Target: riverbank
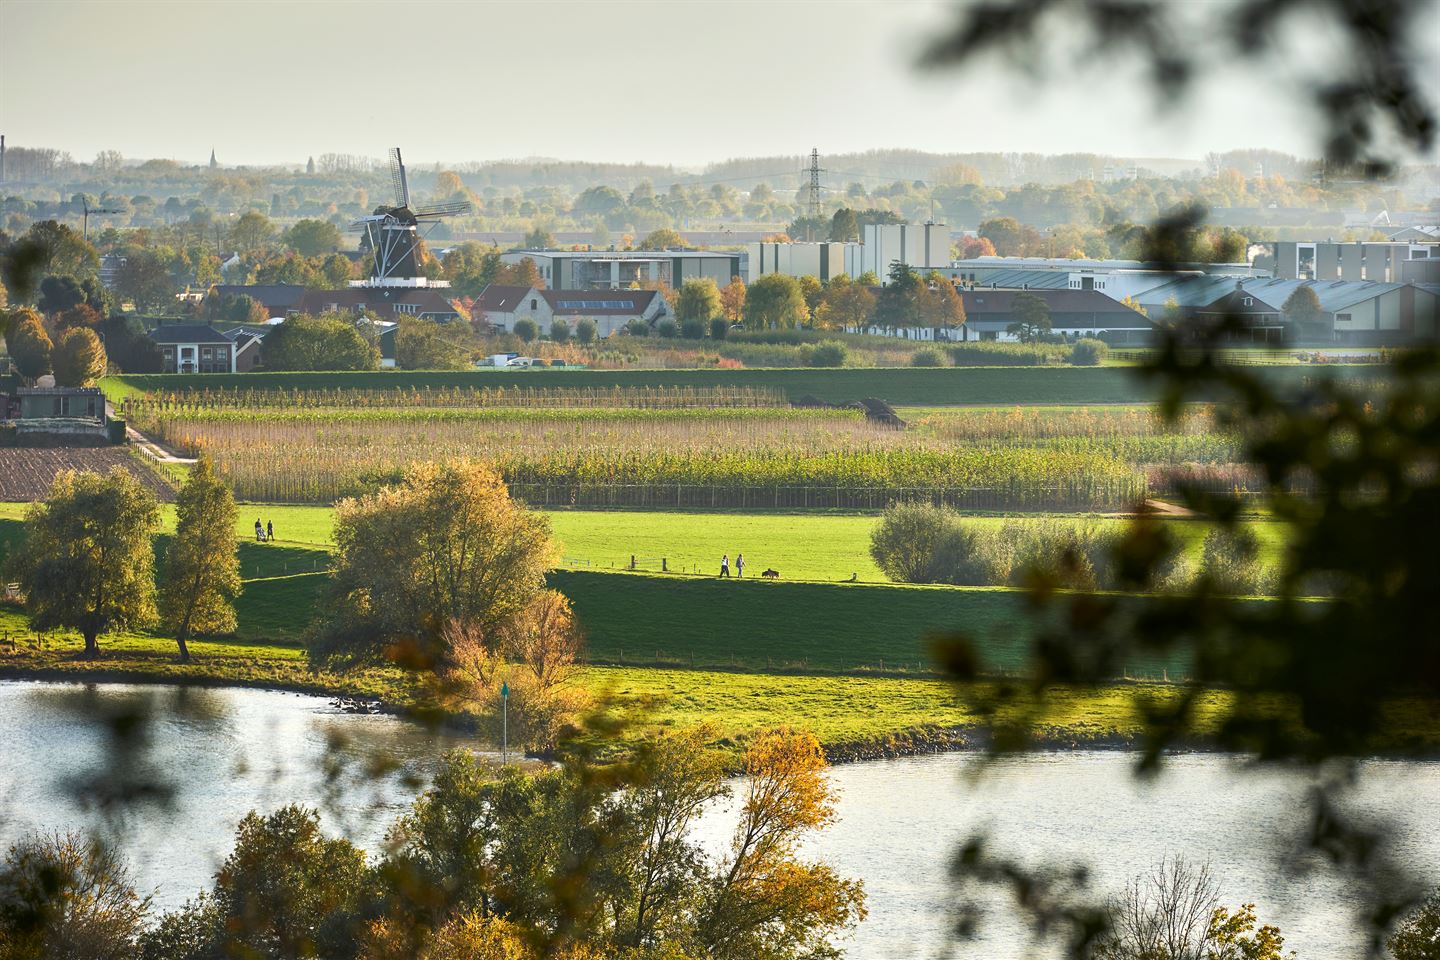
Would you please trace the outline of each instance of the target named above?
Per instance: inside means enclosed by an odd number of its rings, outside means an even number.
[[[818,737],[833,763],[984,749],[989,745],[982,716],[967,705],[989,692],[986,682],[962,688],[940,679],[646,667],[588,666],[578,672],[577,681],[595,700],[636,718],[634,730],[710,725],[716,746],[738,753],[752,733],[784,724],[809,730]],[[133,633],[103,638],[99,658],[84,659],[79,637],[22,635],[23,617],[12,608],[0,610],[0,637],[9,635],[12,645],[0,646],[0,679],[45,680],[84,683],[148,683],[275,690],[377,701],[385,711],[408,715],[426,703],[426,689],[417,676],[395,668],[374,667],[341,673],[311,670],[301,646],[279,644],[191,641],[192,661],[180,663],[172,640]],[[1045,714],[1035,725],[1031,745],[1048,749],[1126,749],[1140,743],[1146,713],[1180,695],[1179,686],[1149,682],[1122,682],[1095,689],[1052,689]],[[1434,754],[1440,746],[1440,706],[1409,703],[1395,707],[1392,737],[1377,752]],[[1224,691],[1203,694],[1196,708],[1202,733],[1223,715],[1231,702]]]

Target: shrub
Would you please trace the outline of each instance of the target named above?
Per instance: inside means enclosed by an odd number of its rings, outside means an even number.
[[[1267,592],[1270,586],[1270,578],[1261,565],[1257,540],[1249,531],[1242,528],[1233,530],[1217,527],[1208,533],[1203,543],[1199,574],[1215,592],[1236,595],[1257,595]]]
[[[625,327],[626,332],[631,336],[638,337],[644,337],[649,335],[651,331],[650,325],[642,319],[637,318],[628,321]]]
[[[1027,344],[1003,342],[984,341],[959,344],[949,349],[956,366],[1030,366],[1059,364],[1064,362],[1069,354],[1069,347],[1059,344],[1031,343]]]
[[[699,340],[705,338],[706,328],[706,324],[704,320],[692,317],[682,321],[680,325],[680,335],[686,339]]]
[[[817,344],[809,354],[808,365],[814,367],[843,367],[848,356],[848,351],[845,345],[839,341],[829,340]]]
[[[710,335],[713,340],[725,340],[730,330],[730,322],[724,317],[714,317],[710,322]]]
[[[1108,357],[1110,347],[1100,339],[1086,338],[1075,342],[1070,351],[1069,361],[1072,365],[1083,366],[1091,366],[1098,365]]]
[[[513,331],[524,343],[532,343],[538,336],[539,332],[537,324],[532,320],[528,318],[523,318],[514,322]]]
[[[668,339],[673,339],[679,335],[679,327],[675,320],[667,318],[660,321],[657,326],[656,331],[661,338]]]
[[[934,347],[926,347],[918,350],[912,355],[910,363],[911,367],[939,367],[947,365],[943,352]]]
[[[956,530],[955,514],[950,510],[925,504],[898,503],[889,507],[872,533],[870,551],[872,557],[883,572],[893,580],[914,583],[929,582],[941,544]]]
[[[550,336],[552,341],[558,344],[566,343],[570,339],[571,331],[567,322],[558,318],[552,320],[550,330]]]
[[[583,345],[587,345],[593,343],[597,337],[598,329],[596,323],[592,320],[588,318],[583,318],[577,322],[574,333],[577,341]]]

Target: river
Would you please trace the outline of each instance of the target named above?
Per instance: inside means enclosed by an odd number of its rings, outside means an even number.
[[[1275,854],[1304,824],[1303,801],[1311,781],[1297,771],[1245,771],[1239,758],[1203,754],[1172,757],[1158,781],[1140,783],[1131,776],[1132,757],[1119,752],[1054,752],[994,763],[978,781],[966,776],[976,758],[955,754],[838,766],[830,772],[840,796],[836,823],[808,842],[804,852],[865,881],[871,915],[843,945],[854,960],[936,956],[944,944],[957,895],[947,877],[948,861],[964,837],[983,828],[995,852],[1027,862],[1089,863],[1095,888],[1111,892],[1167,855],[1210,862],[1228,905],[1254,901],[1263,920],[1281,925],[1289,947],[1305,958],[1362,955],[1347,889],[1327,872],[1289,876]],[[236,823],[251,808],[267,810],[293,800],[321,808],[324,825],[373,851],[444,750],[466,743],[391,717],[342,714],[322,698],[257,690],[0,682],[0,845],[31,830],[89,826],[112,831],[129,857],[142,888],[168,909],[201,890],[228,852]],[[1440,762],[1368,762],[1352,805],[1359,811],[1383,811],[1395,821],[1394,857],[1430,883],[1440,881]],[[102,806],[77,800],[79,782],[116,751],[104,717],[141,705],[154,717],[131,770],[145,764],[179,786],[170,807],[117,816]],[[991,907],[977,943],[958,947],[957,956],[998,960],[1025,955],[1025,932],[1010,919],[1000,892],[982,889],[980,899]],[[733,825],[732,809],[722,802],[703,819],[697,834],[708,847],[720,848]],[[378,750],[399,762],[393,771],[377,779],[364,769]]]

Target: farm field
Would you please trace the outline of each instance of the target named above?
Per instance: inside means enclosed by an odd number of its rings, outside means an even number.
[[[65,469],[88,470],[106,472],[118,466],[139,479],[159,497],[167,499],[172,495],[169,487],[151,470],[145,467],[128,448],[120,446],[96,447],[0,447],[0,501],[20,501],[42,499],[47,493],[55,475]]]

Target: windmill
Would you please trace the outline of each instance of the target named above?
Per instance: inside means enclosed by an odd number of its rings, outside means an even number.
[[[419,244],[440,219],[463,214],[472,208],[468,201],[444,202],[411,208],[407,181],[400,148],[391,148],[389,156],[390,170],[395,202],[394,206],[377,208],[376,213],[352,221],[350,228],[365,233],[372,259],[371,277],[360,284],[367,286],[421,286],[434,285],[420,272],[417,257]]]

